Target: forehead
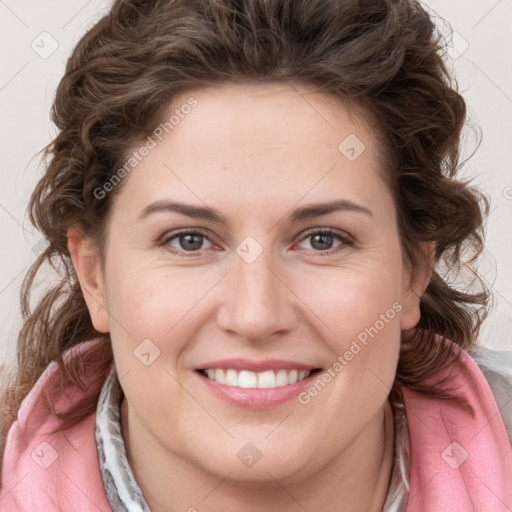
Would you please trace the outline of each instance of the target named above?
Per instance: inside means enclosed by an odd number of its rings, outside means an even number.
[[[297,201],[302,194],[319,195],[338,189],[352,193],[354,199],[371,201],[371,196],[383,185],[381,157],[376,138],[368,122],[353,105],[347,105],[332,95],[314,92],[303,86],[284,84],[226,84],[219,86],[187,91],[176,96],[166,110],[156,136],[152,135],[155,145],[130,173],[127,193],[132,205],[162,198],[170,191],[186,195],[181,199],[197,201],[198,197],[210,200],[227,200],[228,194],[247,200],[277,200],[285,195]]]
[[[247,152],[253,146],[264,144],[269,148],[276,147],[280,144],[286,147],[303,146],[307,148],[337,150],[339,139],[355,131],[359,132],[360,137],[367,139],[372,131],[366,119],[365,112],[354,104],[347,104],[331,94],[315,92],[303,85],[276,83],[263,84],[246,83],[242,84],[224,84],[204,89],[194,90],[175,96],[165,116],[168,120],[173,113],[180,111],[193,97],[198,104],[180,119],[179,125],[183,128],[178,131],[178,125],[173,128],[176,142],[186,143],[188,132],[183,129],[184,125],[196,131],[198,136],[216,134],[215,140],[210,137],[204,142],[211,142],[214,147],[216,142],[228,140],[230,150],[238,148]],[[217,147],[221,152],[223,147]]]

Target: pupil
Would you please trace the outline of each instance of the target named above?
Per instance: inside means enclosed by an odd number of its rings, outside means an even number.
[[[197,250],[201,248],[202,244],[202,235],[196,234],[187,234],[180,236],[180,243],[181,247],[185,250]]]
[[[333,240],[333,236],[328,234],[314,234],[312,240],[312,245],[315,249],[326,250],[324,249],[329,249],[332,245]]]

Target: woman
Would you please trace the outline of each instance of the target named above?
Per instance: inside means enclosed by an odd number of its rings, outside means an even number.
[[[490,294],[472,267],[483,247],[483,223],[489,209],[484,195],[457,178],[460,134],[465,120],[465,103],[451,83],[441,56],[442,46],[431,20],[420,5],[411,1],[152,1],[121,1],[79,41],[59,86],[52,114],[60,132],[46,151],[48,166],[29,203],[31,218],[50,243],[24,282],[25,320],[18,348],[19,372],[4,393],[4,443],[0,502],[2,510],[259,511],[325,510],[366,511],[511,510],[512,455],[504,397],[512,395],[510,368],[475,344]],[[61,279],[31,311],[28,300],[37,270],[48,261],[61,271]],[[473,275],[472,287],[456,288],[452,277]]]

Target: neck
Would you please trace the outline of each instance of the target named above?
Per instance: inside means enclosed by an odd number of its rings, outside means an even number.
[[[172,510],[199,511],[220,511],[227,512],[243,510],[250,512],[261,512],[271,510],[286,512],[305,510],[322,510],[326,512],[354,512],[362,510],[369,512],[381,512],[387,496],[393,463],[394,451],[394,435],[392,409],[387,401],[372,422],[368,424],[346,449],[329,460],[321,470],[305,476],[293,476],[286,480],[277,481],[270,476],[267,482],[249,483],[231,480],[227,477],[205,473],[202,469],[167,451],[155,440],[145,432],[137,418],[133,418],[124,399],[121,409],[122,429],[129,461],[138,484],[152,512],[168,512]]]

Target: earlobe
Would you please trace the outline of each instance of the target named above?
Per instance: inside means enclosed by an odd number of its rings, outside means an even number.
[[[68,229],[68,248],[80,285],[94,328],[99,332],[105,333],[109,332],[109,320],[104,283],[99,252],[90,239],[87,238],[79,226],[73,226]]]
[[[420,249],[424,256],[423,261],[419,262],[410,272],[408,282],[404,283],[404,289],[402,303],[402,314],[400,323],[400,327],[403,332],[416,326],[421,318],[420,305],[421,298],[430,281],[434,264],[435,252],[435,242],[420,242]]]

